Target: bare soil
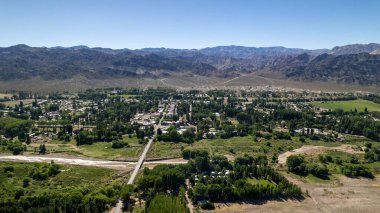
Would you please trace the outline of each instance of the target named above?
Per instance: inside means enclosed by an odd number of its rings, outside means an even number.
[[[320,154],[328,150],[333,150],[350,153],[351,154],[356,154],[365,153],[362,151],[358,151],[354,149],[352,145],[344,144],[340,145],[342,146],[334,147],[317,146],[311,145],[305,145],[300,148],[289,151],[286,152],[279,155],[278,159],[278,163],[281,164],[285,164],[288,157],[292,155],[309,154],[311,155]]]

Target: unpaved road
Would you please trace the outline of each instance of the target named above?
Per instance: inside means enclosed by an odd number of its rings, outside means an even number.
[[[55,157],[35,156],[13,155],[6,155],[4,156],[0,156],[0,161],[13,161],[34,162],[49,162],[53,161],[58,164],[83,165],[81,166],[92,166],[108,168],[115,169],[130,169],[136,163],[134,162],[125,162],[117,161],[95,160],[86,159],[74,158],[67,158]]]
[[[363,152],[354,150],[352,145],[344,144],[340,145],[342,146],[334,147],[317,146],[311,145],[305,145],[300,148],[289,151],[286,152],[279,155],[278,159],[278,163],[281,164],[285,164],[288,157],[292,155],[307,154],[320,154],[328,150],[334,150],[354,154],[365,153]]]
[[[136,162],[112,161],[104,160],[84,159],[76,157],[77,158],[63,157],[41,156],[36,156],[14,155],[0,155],[0,161],[28,162],[49,162],[53,161],[58,164],[80,165],[83,166],[93,166],[114,169],[131,171],[136,164]],[[169,159],[165,160],[148,161],[144,163],[154,167],[155,165],[164,164],[183,164],[188,161],[181,159]]]

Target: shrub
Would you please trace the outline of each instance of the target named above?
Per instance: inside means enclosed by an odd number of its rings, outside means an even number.
[[[329,171],[326,166],[321,166],[317,164],[311,164],[307,165],[307,172],[314,175],[314,176],[322,178],[326,178],[328,175]]]
[[[182,153],[182,157],[185,159],[193,159],[197,157],[208,157],[209,155],[209,153],[205,150],[183,150]]]
[[[278,139],[291,140],[291,135],[287,132],[275,131],[274,134],[275,138]]]
[[[306,166],[304,161],[304,157],[299,155],[292,155],[294,156],[289,156],[287,159],[288,170],[291,172],[296,173],[305,173],[306,169]]]
[[[124,147],[128,146],[128,143],[123,141],[114,141],[113,140],[112,145],[111,147],[116,149],[120,148],[124,148]]]
[[[7,166],[5,167],[4,168],[4,173],[10,172],[14,172],[14,167],[12,166]]]
[[[362,176],[360,177],[374,178],[374,176],[370,170],[368,168],[361,165],[345,165],[344,167],[343,165],[342,172],[343,174],[349,177],[357,177]]]

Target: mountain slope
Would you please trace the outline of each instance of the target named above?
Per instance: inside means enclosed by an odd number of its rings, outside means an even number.
[[[290,63],[286,64],[282,70],[285,72],[287,78],[299,80],[316,81],[335,81],[339,83],[369,85],[380,85],[380,55],[373,55],[366,53],[359,53],[361,54],[340,55],[336,56],[325,54],[319,55],[308,63],[298,64],[295,66],[290,66]]]
[[[380,51],[380,44],[372,43],[368,44],[354,44],[342,46],[337,46],[332,49],[326,53],[333,55],[342,55],[353,54],[366,53],[370,53],[376,51]]]
[[[71,78],[76,75],[84,76],[88,78],[121,77],[137,76],[148,77],[154,77],[162,72],[176,72],[189,71],[197,73],[210,72],[216,71],[216,68],[210,65],[187,60],[173,59],[166,58],[155,54],[139,55],[129,52],[124,51],[118,54],[108,54],[103,52],[85,48],[35,48],[24,45],[18,45],[7,48],[0,48],[0,77],[2,80],[13,79],[26,79],[34,77],[41,77],[44,79],[66,79]]]
[[[197,50],[191,49],[146,48],[137,50],[124,49],[90,48],[86,46],[42,48],[31,47],[24,45],[18,45],[0,49],[0,80],[7,80],[41,78],[47,80],[71,79],[77,77],[82,77],[89,79],[134,78],[153,78],[166,77],[174,74],[195,74],[205,76],[213,76],[227,78],[258,71],[274,71],[279,73],[287,79],[303,81],[335,81],[339,83],[367,85],[375,85],[380,86],[380,49],[376,49],[380,44],[356,45],[339,46],[332,49],[309,50],[293,48],[275,47],[260,48],[235,46],[222,46]]]

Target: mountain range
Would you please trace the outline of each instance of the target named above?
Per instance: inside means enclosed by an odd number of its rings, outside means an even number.
[[[134,50],[128,49],[92,48],[85,46],[61,47],[30,47],[22,44],[9,47],[0,48],[0,81],[40,78],[47,80],[71,79],[80,76],[89,79],[134,78],[161,78],[180,73],[189,73],[204,76],[213,76],[225,78],[235,77],[243,74],[255,72],[274,72],[280,74],[282,78],[300,81],[330,81],[345,84],[351,84],[380,86],[380,44],[373,43],[369,44],[355,44],[335,47],[331,49],[318,49],[312,50],[296,48],[272,47],[219,46],[200,49],[184,49],[146,48]]]

